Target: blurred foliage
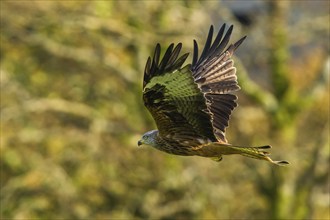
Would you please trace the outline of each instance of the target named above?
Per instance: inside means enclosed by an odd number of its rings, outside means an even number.
[[[1,219],[8,219],[134,219],[329,219],[329,62],[329,1],[274,1],[264,2],[208,1],[188,1],[1,1],[1,193]],[[192,51],[192,39],[196,38],[202,45],[210,24],[218,26],[225,22],[235,25],[233,40],[245,34],[249,37],[237,52],[236,61],[241,88],[239,106],[234,112],[227,137],[231,143],[247,145],[272,144],[273,158],[289,160],[292,164],[287,167],[276,167],[264,162],[241,157],[225,157],[221,163],[198,157],[179,157],[165,154],[150,148],[137,148],[136,143],[142,133],[155,127],[152,119],[143,105],[141,97],[141,86],[144,64],[158,41],[165,47],[172,42],[184,42],[184,52]]]

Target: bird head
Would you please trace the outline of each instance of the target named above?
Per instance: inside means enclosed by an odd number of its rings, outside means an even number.
[[[156,145],[156,138],[158,134],[158,130],[152,130],[147,132],[146,132],[138,142],[138,146],[144,145],[148,145],[152,146]]]

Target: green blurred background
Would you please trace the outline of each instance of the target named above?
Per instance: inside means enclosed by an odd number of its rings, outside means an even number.
[[[1,219],[229,219],[329,219],[329,62],[329,1],[188,1],[1,1],[1,209]],[[184,44],[183,52],[192,52],[192,40],[196,39],[203,46],[210,24],[216,25],[216,31],[224,21],[235,26],[232,41],[238,40],[241,36],[249,35],[237,52],[235,58],[241,90],[239,94],[239,106],[233,113],[227,135],[230,143],[244,145],[272,144],[272,158],[288,160],[291,164],[287,167],[278,167],[268,163],[238,156],[225,157],[221,163],[198,157],[181,157],[169,155],[150,148],[137,148],[137,141],[144,132],[155,128],[154,122],[142,103],[142,79],[145,62],[158,42],[165,47],[171,42]]]

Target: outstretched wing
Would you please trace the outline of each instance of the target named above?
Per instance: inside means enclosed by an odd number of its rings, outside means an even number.
[[[165,53],[163,58],[160,63],[160,45],[157,44],[154,55],[153,60],[149,57],[145,67],[143,86],[143,99],[145,105],[151,113],[155,121],[161,136],[166,139],[174,140],[184,145],[196,146],[205,140],[217,141],[214,134],[213,127],[211,123],[211,117],[209,113],[204,95],[198,87],[193,78],[190,64],[181,69],[181,67],[189,54],[185,54],[178,58],[182,45],[180,42],[173,50],[174,45],[172,43]]]
[[[215,39],[212,44],[213,32],[213,26],[211,26],[209,32],[204,48],[200,57],[198,59],[198,44],[194,39],[194,51],[191,69],[193,77],[198,86],[204,95],[205,95],[207,108],[211,113],[211,120],[215,135],[220,140],[226,142],[225,133],[225,129],[228,125],[229,118],[233,109],[237,106],[236,101],[237,97],[230,93],[240,89],[237,83],[236,68],[234,67],[234,63],[231,57],[236,49],[243,41],[246,37],[242,38],[235,43],[230,45],[225,49],[229,41],[233,28],[232,24],[224,35],[226,25],[224,24],[220,29]]]

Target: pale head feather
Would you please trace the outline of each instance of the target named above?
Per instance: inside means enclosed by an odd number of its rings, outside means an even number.
[[[156,144],[156,139],[158,134],[158,130],[152,130],[147,132],[142,136],[141,140],[138,141],[138,143],[139,147],[141,145],[149,145],[155,147],[157,143]]]

